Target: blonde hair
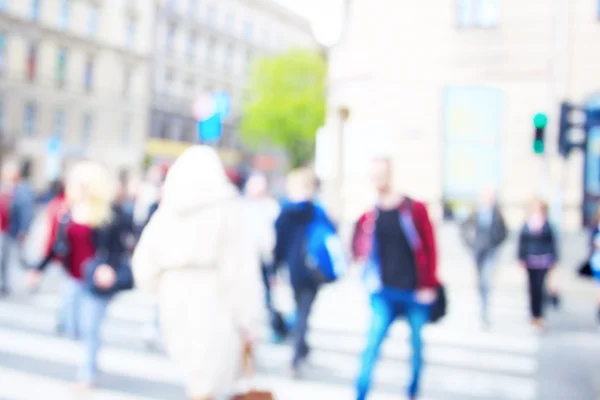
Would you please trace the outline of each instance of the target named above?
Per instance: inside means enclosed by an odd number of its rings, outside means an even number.
[[[93,227],[97,227],[109,222],[112,214],[112,202],[114,194],[114,189],[112,181],[106,168],[100,164],[90,161],[81,161],[73,165],[67,177],[65,191],[66,199],[71,206],[78,205],[83,207],[86,211],[86,215],[85,220],[81,222]]]
[[[316,177],[312,169],[305,167],[290,171],[287,177],[286,186],[288,197],[293,201],[303,201],[310,200],[315,195],[317,186]]]

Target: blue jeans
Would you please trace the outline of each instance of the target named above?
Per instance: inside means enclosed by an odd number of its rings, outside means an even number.
[[[71,277],[68,277],[63,294],[61,307],[59,317],[60,321],[59,325],[62,332],[67,336],[73,339],[79,339],[81,335],[80,322],[80,317],[81,313],[80,309],[84,292],[83,284],[79,281]]]
[[[367,345],[362,357],[362,362],[357,384],[357,400],[366,400],[371,384],[373,371],[379,356],[380,349],[389,329],[396,318],[405,315],[411,329],[411,339],[412,356],[411,363],[412,375],[408,390],[409,396],[413,397],[418,394],[419,384],[423,362],[422,354],[423,346],[421,331],[429,319],[430,306],[415,302],[414,292],[391,289],[385,289],[371,296],[372,317],[367,341]]]
[[[94,382],[98,373],[98,354],[101,344],[101,329],[111,297],[109,296],[100,296],[92,293],[86,290],[83,293],[81,301],[79,318],[80,322],[80,327],[86,349],[84,362],[78,373],[78,379],[83,382],[90,383]]]
[[[489,250],[476,255],[475,258],[478,275],[478,286],[481,299],[482,311],[482,318],[487,322],[489,318],[489,300],[493,277],[496,264],[496,254],[495,250]]]

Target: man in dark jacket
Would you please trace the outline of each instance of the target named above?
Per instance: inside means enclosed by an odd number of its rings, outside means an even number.
[[[380,349],[390,327],[398,317],[405,316],[411,331],[412,358],[411,363],[412,374],[408,391],[409,399],[414,400],[418,396],[422,365],[422,355],[423,347],[421,331],[430,318],[431,307],[436,298],[436,290],[439,285],[437,277],[437,257],[434,233],[425,204],[411,199],[395,192],[392,186],[392,171],[391,160],[384,158],[374,160],[372,167],[372,178],[378,195],[377,206],[361,216],[355,228],[353,244],[353,254],[356,260],[364,263],[364,281],[371,296],[372,318],[357,384],[357,400],[365,400],[370,389],[372,376],[379,354]]]
[[[292,363],[292,373],[297,377],[301,372],[301,368],[309,353],[309,349],[306,338],[310,313],[319,289],[319,282],[311,272],[306,262],[306,233],[308,225],[318,219],[333,226],[324,212],[313,200],[315,193],[315,178],[311,170],[305,169],[299,169],[291,172],[287,179],[288,203],[284,205],[276,222],[276,240],[274,252],[274,266],[286,265],[289,271],[290,283],[293,290],[296,308],[296,324],[295,329],[294,352]]]
[[[471,251],[473,255],[477,269],[478,279],[478,285],[481,298],[482,310],[482,321],[485,327],[489,327],[489,297],[493,274],[495,267],[499,248],[506,238],[507,232],[503,216],[496,202],[495,194],[492,189],[488,189],[482,192],[479,204],[466,222],[461,226],[461,232],[463,239]]]

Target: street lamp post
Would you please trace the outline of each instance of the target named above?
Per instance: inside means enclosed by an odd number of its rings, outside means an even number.
[[[324,51],[329,70],[330,53],[333,48],[340,43],[343,35],[347,17],[350,0],[327,1],[327,10],[319,9],[319,15],[315,14],[312,19],[312,28],[315,39],[322,47]],[[335,200],[334,205],[336,213],[340,220],[344,218],[344,198],[343,194],[344,184],[344,131],[350,115],[350,109],[344,105],[335,109],[338,127],[335,143],[337,158],[335,162],[336,164],[335,178],[332,186],[335,191],[334,196]]]

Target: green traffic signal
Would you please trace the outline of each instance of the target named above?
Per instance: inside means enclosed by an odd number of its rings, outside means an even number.
[[[533,145],[533,147],[534,153],[539,154],[543,154],[545,145],[544,146],[544,142],[545,141],[537,139],[539,140],[534,140]]]
[[[543,129],[547,126],[548,119],[546,115],[542,113],[538,113],[534,116],[533,121],[534,125],[536,129]]]

